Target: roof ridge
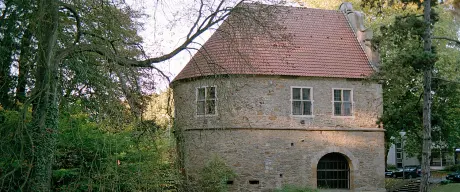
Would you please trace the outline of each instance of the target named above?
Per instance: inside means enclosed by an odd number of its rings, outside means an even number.
[[[263,5],[277,7],[283,7],[292,8],[305,9],[316,10],[325,11],[341,13],[341,11],[340,10],[332,9],[328,9],[312,8],[304,6],[298,6],[286,5],[278,4],[274,5],[264,4],[256,2],[244,2],[240,4],[253,5]]]

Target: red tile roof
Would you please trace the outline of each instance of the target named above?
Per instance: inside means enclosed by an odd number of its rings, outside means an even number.
[[[293,7],[272,6],[277,9],[271,13],[267,13],[260,19],[247,19],[247,13],[245,18],[238,13],[234,13],[227,19],[194,56],[174,80],[220,74],[282,75],[295,76],[348,78],[364,78],[375,72],[368,60],[344,14],[338,11]],[[269,22],[263,21],[264,17]]]

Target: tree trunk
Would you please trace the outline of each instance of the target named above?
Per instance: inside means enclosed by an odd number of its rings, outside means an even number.
[[[121,72],[119,67],[115,65],[112,69],[114,70],[118,77],[120,81],[120,85],[128,103],[131,112],[136,119],[140,119],[142,116],[142,108],[141,99],[139,95],[139,90],[132,90],[127,86],[128,82],[126,75]]]
[[[427,192],[429,189],[430,168],[431,150],[431,144],[432,146],[431,137],[431,90],[432,68],[433,64],[431,63],[424,68],[424,77],[423,82],[424,86],[423,101],[423,137],[422,160],[422,176],[420,188],[420,192]],[[424,41],[424,51],[427,53],[431,53],[431,20],[430,16],[431,8],[431,1],[427,0],[429,1],[424,1],[424,19],[427,26],[425,30]]]
[[[388,155],[391,145],[391,135],[390,137],[388,132],[387,130],[384,134],[384,141],[385,153],[384,155],[385,159],[384,157],[385,163],[385,170],[389,169],[388,168],[387,163],[388,159]]]
[[[38,54],[36,80],[36,84],[33,93],[32,98],[34,98],[33,105],[33,125],[32,129],[33,149],[33,166],[32,170],[30,190],[37,191],[51,191],[52,166],[54,161],[54,154],[56,145],[58,118],[58,97],[57,93],[58,81],[58,64],[53,61],[55,47],[57,38],[58,20],[58,2],[55,0],[42,0],[38,2],[38,12],[37,16],[38,24],[37,28]]]
[[[18,63],[19,67],[18,74],[18,82],[16,92],[16,100],[21,103],[25,103],[24,102],[26,98],[26,93],[27,77],[29,73],[30,68],[31,44],[31,39],[32,35],[31,31],[27,28],[25,31],[23,36],[21,40],[21,48],[20,55]]]
[[[384,144],[385,148],[385,157],[384,155],[385,159],[384,157],[385,165],[385,170],[389,169],[388,168],[387,161],[388,163],[388,157],[389,149],[391,145],[387,142]]]
[[[10,73],[12,64],[12,60],[16,44],[14,40],[15,38],[15,34],[18,32],[16,23],[18,19],[18,15],[16,11],[6,12],[10,9],[5,9],[5,11],[2,15],[1,22],[1,26],[5,28],[0,31],[4,36],[0,39],[0,105],[6,108],[11,108],[12,104],[12,100],[9,92],[12,87],[12,78]]]

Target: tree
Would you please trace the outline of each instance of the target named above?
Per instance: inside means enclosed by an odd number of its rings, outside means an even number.
[[[224,18],[226,13],[221,14],[217,12],[201,23],[203,25],[198,26],[196,31],[191,30],[190,36],[183,44],[173,51],[165,55],[159,57],[146,59],[140,61],[120,56],[116,48],[110,49],[93,42],[84,42],[81,37],[89,33],[82,31],[80,20],[80,14],[74,9],[72,5],[53,0],[54,1],[38,1],[37,18],[42,21],[37,28],[38,55],[36,81],[35,88],[30,97],[35,99],[33,105],[33,124],[32,137],[34,152],[33,151],[34,166],[31,178],[32,186],[38,191],[47,191],[50,189],[51,173],[51,169],[55,149],[56,137],[58,129],[57,125],[59,93],[58,92],[58,79],[59,65],[69,56],[85,52],[96,53],[114,63],[125,67],[129,66],[136,67],[153,67],[152,64],[157,63],[172,58],[174,55],[183,50],[201,33]],[[61,7],[71,11],[76,21],[76,29],[75,40],[72,45],[63,49],[57,49],[58,41],[59,11]],[[114,46],[113,39],[106,39],[96,34],[94,36],[101,39]],[[120,75],[121,84],[126,84],[123,81],[124,76]],[[217,10],[222,11],[219,6]]]
[[[26,3],[19,3],[21,0],[9,0],[4,2],[4,8],[0,17],[0,33],[3,34],[0,44],[0,105],[6,108],[12,108],[15,102],[12,98],[11,90],[14,86],[15,77],[10,74],[13,62],[17,62],[21,69],[20,75],[22,80],[23,74],[27,73],[26,60],[20,60],[16,61],[16,55],[20,54],[25,55],[21,58],[26,58],[27,53],[30,48],[27,46],[30,41],[30,33],[26,30],[30,16],[27,11],[30,9],[30,4]],[[22,23],[16,22],[22,19]],[[23,47],[23,49],[18,49],[18,47]]]
[[[423,41],[423,50],[419,50],[416,52],[404,52],[411,55],[412,61],[408,61],[414,69],[421,71],[423,74],[423,116],[422,120],[423,124],[423,132],[422,139],[423,143],[422,152],[422,177],[420,191],[428,191],[428,180],[430,176],[430,165],[432,141],[432,101],[433,97],[432,92],[432,80],[433,68],[438,58],[436,54],[432,49],[432,28],[437,20],[438,18],[438,14],[432,10],[432,3],[436,6],[437,1],[431,2],[433,1],[402,1],[403,5],[406,6],[411,3],[414,3],[421,7],[423,2],[423,20],[418,20],[419,15],[409,15],[406,17],[411,17],[411,23],[407,23],[408,27],[423,29],[423,32],[418,30],[419,41]],[[371,7],[373,6],[382,7],[385,2],[366,1]],[[388,1],[389,6],[394,5],[395,1]],[[396,20],[396,22],[403,22],[408,20]],[[443,39],[449,39],[448,37]]]

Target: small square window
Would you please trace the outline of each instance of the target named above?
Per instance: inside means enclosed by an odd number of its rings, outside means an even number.
[[[294,87],[292,89],[292,98],[291,96],[292,101],[291,105],[292,109],[292,115],[312,115],[312,106],[313,108],[312,99],[312,88]]]
[[[197,88],[196,101],[196,106],[197,106],[196,110],[196,114],[199,115],[209,115],[216,114],[216,106],[217,102],[216,87],[199,87],[201,88]]]
[[[353,110],[353,97],[352,90],[348,89],[334,89],[333,92],[333,112],[334,116],[352,116]]]

